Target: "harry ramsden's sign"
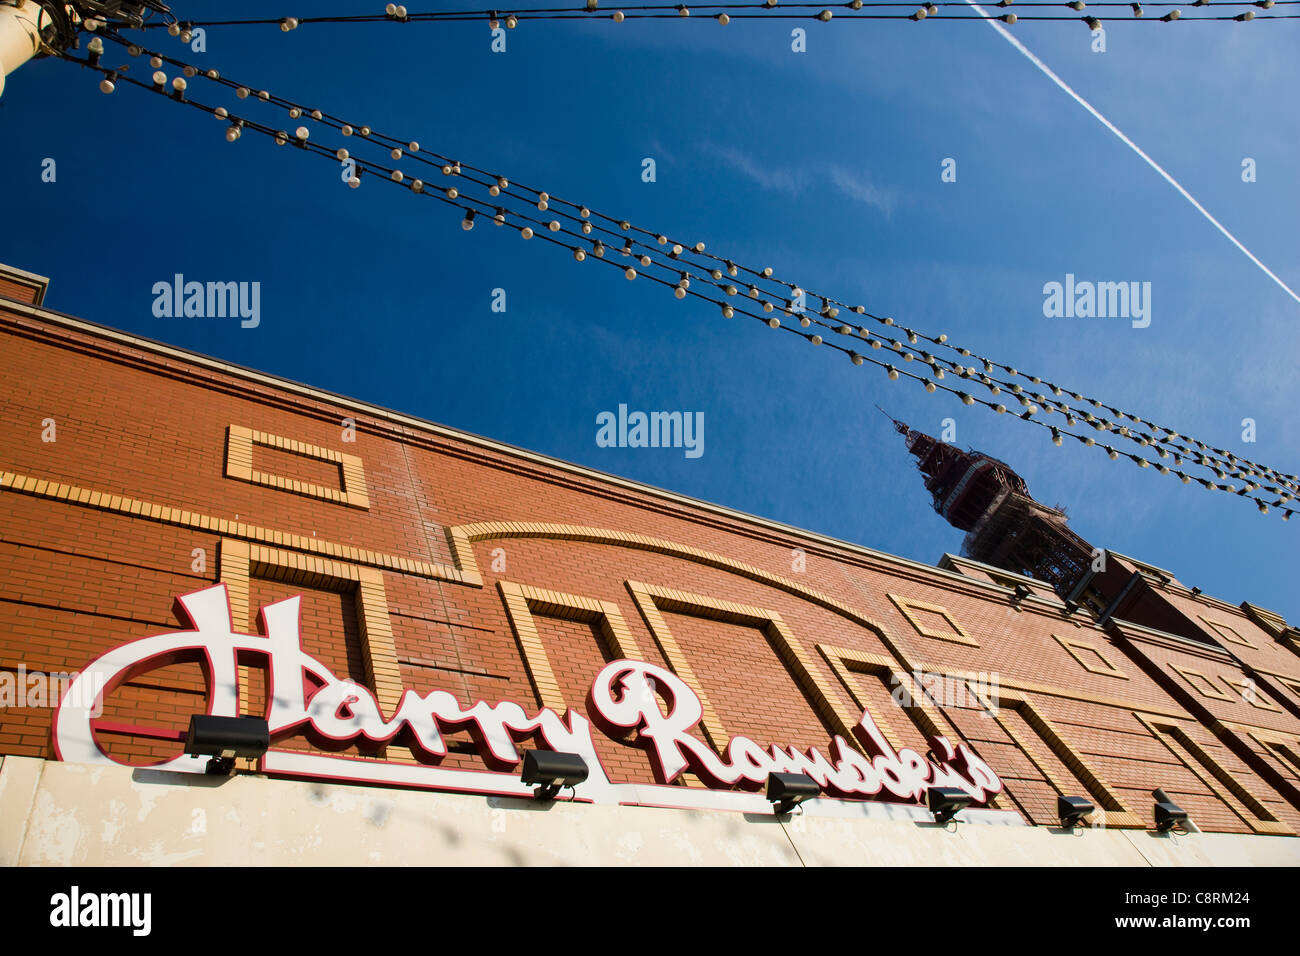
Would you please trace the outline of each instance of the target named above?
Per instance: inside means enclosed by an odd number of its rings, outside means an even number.
[[[613,737],[634,730],[643,741],[663,786],[610,782],[596,753],[590,724],[579,709],[570,708],[563,718],[547,707],[531,714],[516,702],[460,704],[452,693],[404,691],[395,713],[385,717],[370,689],[336,675],[300,647],[299,596],[265,606],[260,614],[265,637],[233,632],[225,585],[216,585],[177,599],[194,629],[141,638],[112,649],[85,667],[68,689],[55,716],[54,741],[59,759],[80,763],[115,764],[96,744],[93,708],[80,685],[88,683],[95,698],[143,671],[203,653],[210,682],[209,714],[238,715],[238,656],[264,654],[268,662],[269,727],[274,741],[307,729],[342,744],[365,741],[380,745],[407,731],[421,750],[435,758],[448,754],[444,734],[468,729],[495,765],[515,766],[523,759],[516,742],[537,732],[550,749],[581,754],[591,770],[588,780],[577,788],[577,798],[598,802],[747,810],[767,804],[753,792],[669,786],[688,766],[717,787],[764,783],[770,771],[808,773],[828,795],[858,799],[880,795],[900,801],[920,800],[928,786],[958,787],[982,803],[1003,789],[998,776],[964,744],[953,746],[942,736],[931,738],[932,758],[927,760],[910,749],[894,750],[866,711],[854,730],[867,756],[836,735],[829,759],[813,748],[805,752],[775,745],[766,748],[743,736],[731,737],[723,755],[692,733],[702,718],[701,700],[669,669],[627,658],[609,663],[595,676],[588,700],[594,718]],[[272,774],[520,796],[531,794],[514,773],[443,768],[438,766],[272,749],[263,758],[262,771]],[[182,756],[153,769],[202,773],[207,758]],[[308,683],[320,686],[308,695]]]

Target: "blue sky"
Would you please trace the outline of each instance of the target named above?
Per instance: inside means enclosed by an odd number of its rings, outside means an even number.
[[[1145,164],[984,23],[523,22],[493,54],[487,23],[211,28],[202,55],[157,31],[147,37],[162,50],[606,212],[673,234],[872,309],[1268,465],[1299,472],[1297,304]],[[873,404],[935,434],[953,417],[958,441],[1011,462],[1042,501],[1067,506],[1074,529],[1093,544],[1136,556],[1233,603],[1248,599],[1300,622],[1295,569],[1299,524],[1070,442],[1056,449],[1040,430],[885,375],[688,299],[483,223],[466,234],[453,211],[373,180],[348,190],[336,166],[249,134],[231,145],[215,120],[125,85],[104,97],[91,73],[45,59],[12,74],[0,102],[0,168],[7,184],[0,261],[51,277],[50,307],[634,479],[930,563],[962,541],[934,512],[900,440]],[[1082,23],[1021,24],[1012,32],[1160,163],[1292,288],[1300,287],[1300,178],[1295,174],[1300,118],[1286,91],[1300,88],[1300,22],[1113,24],[1100,54]],[[261,326],[243,330],[236,319],[154,318],[152,286],[180,271],[189,279],[261,282]],[[1152,325],[1141,330],[1122,319],[1044,318],[1043,283],[1079,279],[1152,282]],[[705,451],[598,448],[596,415],[618,407],[704,412]],[[383,5],[314,1],[304,5],[176,3],[181,18],[377,12]],[[235,109],[239,102],[194,80],[191,96]],[[807,27],[807,53],[790,51],[792,26]],[[941,183],[941,160],[957,159],[957,182]],[[1257,182],[1241,182],[1242,158],[1256,160]],[[1256,420],[1257,442],[1242,443],[1242,418]],[[657,160],[657,182],[641,181],[644,157]],[[507,312],[490,311],[494,288],[506,289]],[[57,181],[41,182],[43,159],[57,161]],[[249,114],[292,128],[270,107]]]

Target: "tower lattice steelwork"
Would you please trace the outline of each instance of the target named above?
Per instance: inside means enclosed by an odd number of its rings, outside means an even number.
[[[1089,568],[1095,549],[1068,527],[1065,512],[1042,504],[1030,495],[1025,482],[1008,464],[978,451],[961,449],[891,419],[897,431],[905,437],[907,448],[916,459],[936,511],[953,526],[966,532],[961,554],[990,565],[1049,583],[1062,598],[1068,598]]]

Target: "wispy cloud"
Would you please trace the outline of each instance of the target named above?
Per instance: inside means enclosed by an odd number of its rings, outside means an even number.
[[[897,190],[874,186],[867,171],[827,162],[809,162],[794,166],[781,166],[762,161],[734,147],[709,143],[703,147],[704,151],[734,171],[749,179],[765,190],[797,196],[812,190],[823,189],[829,185],[852,200],[871,206],[889,217],[898,200]]]
[[[1300,303],[1300,296],[1258,258],[1197,200],[1169,173],[1131,139],[1072,88],[1022,43],[986,12],[973,0],[964,1],[974,9],[1013,46],[1059,87],[1135,153],[1163,178],[1252,262],[1296,301]]]
[[[857,173],[842,166],[831,165],[828,170],[832,183],[846,195],[855,200],[878,208],[887,215],[890,214],[895,203],[895,191],[875,187],[864,174]]]
[[[760,163],[747,154],[734,147],[708,145],[707,150],[732,169],[752,180],[765,190],[785,192],[796,196],[807,187],[807,172],[801,168],[781,168]]]

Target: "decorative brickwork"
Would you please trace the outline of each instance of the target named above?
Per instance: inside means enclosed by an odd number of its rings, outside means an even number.
[[[1226,649],[1070,610],[1039,584],[1014,602],[1010,578],[985,575],[973,561],[930,567],[585,469],[5,300],[0,303],[0,345],[6,371],[0,396],[0,671],[75,671],[111,648],[179,628],[173,599],[224,582],[236,630],[253,631],[260,606],[303,590],[304,637],[337,674],[368,686],[388,719],[405,691],[450,694],[463,706],[513,701],[591,717],[585,696],[604,661],[627,658],[670,670],[700,698],[705,716],[694,733],[721,753],[733,737],[827,754],[832,736],[860,746],[853,730],[864,710],[896,750],[937,734],[967,745],[1006,780],[995,805],[1050,826],[1057,793],[1091,793],[1111,826],[1150,826],[1150,790],[1162,785],[1187,805],[1201,829],[1284,834],[1300,826],[1300,676],[1285,620],[1249,605],[1241,612],[1165,581],[1160,598],[1204,633],[1220,624]],[[142,766],[176,758],[189,716],[206,707],[206,677],[197,661],[178,661],[132,677],[110,692],[98,739],[115,759]],[[351,761],[400,763],[408,771],[466,770],[507,776],[467,730],[453,729],[444,755],[408,749],[406,740],[345,750]],[[0,753],[51,758],[51,706],[0,707]],[[631,734],[599,739],[599,758],[612,782],[651,785],[644,744]],[[267,667],[252,654],[240,657],[239,696],[245,712],[264,706]],[[931,698],[915,674],[949,677],[986,696],[979,706]],[[292,755],[339,755],[319,741],[296,734],[281,743]],[[58,422],[58,441],[41,441],[41,421]],[[354,422],[356,444],[341,445],[340,422]],[[688,770],[676,782],[701,786]],[[996,677],[997,701],[983,678]]]
[[[365,510],[370,508],[361,458],[351,455],[232,424],[229,428],[226,455],[226,477]],[[285,476],[268,473],[254,468],[254,448],[258,445],[279,449],[292,454],[337,466],[341,472],[342,488],[335,489]]]
[[[1064,638],[1054,634],[1053,638],[1088,672],[1124,679],[1128,679],[1127,674],[1117,666],[1096,647],[1084,641]]]

